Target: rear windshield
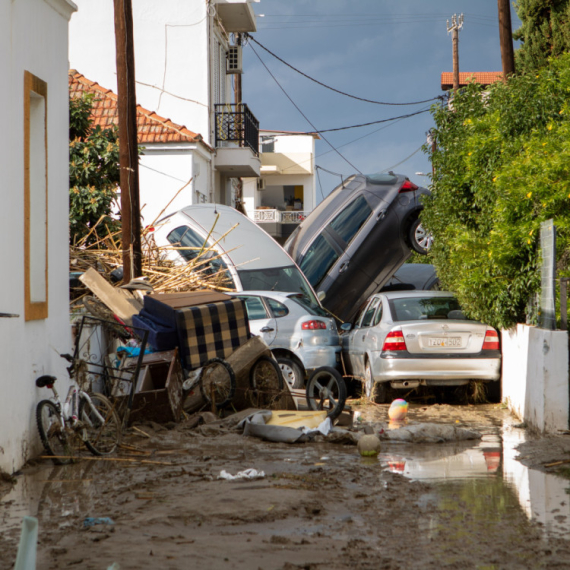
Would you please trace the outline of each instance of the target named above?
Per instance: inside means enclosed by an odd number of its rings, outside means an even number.
[[[326,317],[330,317],[329,313],[320,306],[311,302],[309,298],[302,294],[293,294],[287,296],[298,304],[302,306],[309,314],[316,316]]]
[[[413,298],[407,298],[391,299],[388,301],[393,321],[423,320],[430,319],[466,319],[457,300],[453,297],[415,297]]]
[[[238,274],[244,291],[282,291],[300,293],[306,296],[312,304],[318,305],[318,301],[307,282],[297,267],[293,266],[287,267],[269,268],[254,270],[239,270]]]

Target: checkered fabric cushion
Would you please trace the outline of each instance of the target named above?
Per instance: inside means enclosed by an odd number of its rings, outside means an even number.
[[[244,302],[236,297],[226,301],[194,306],[180,309],[176,311],[177,327],[179,338],[180,355],[184,368],[190,370],[198,368],[213,357],[226,358],[240,346],[250,339],[249,325]]]

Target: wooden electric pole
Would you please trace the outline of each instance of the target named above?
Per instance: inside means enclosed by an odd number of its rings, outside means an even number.
[[[132,10],[131,0],[114,0],[114,9],[118,98],[119,146],[122,236],[123,264],[123,282],[128,283],[132,278],[141,276],[142,269],[138,157],[137,123],[136,116],[135,71]]]
[[[513,47],[512,32],[511,15],[510,0],[498,0],[498,7],[499,29],[503,74],[503,80],[506,81],[508,76],[515,73],[514,49]]]
[[[241,73],[236,73],[234,76],[234,99],[236,106],[236,112],[240,112],[239,110],[239,106],[242,102],[242,77]],[[236,37],[236,46],[242,46],[242,34],[237,32]]]
[[[459,89],[459,50],[458,46],[459,40],[459,31],[462,27],[464,18],[462,14],[458,16],[455,13],[451,18],[451,27],[448,19],[447,24],[447,28],[448,34],[450,31],[452,35],[453,55],[453,88],[455,91]]]

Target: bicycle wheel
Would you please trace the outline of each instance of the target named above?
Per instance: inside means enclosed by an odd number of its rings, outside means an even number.
[[[306,397],[308,405],[311,410],[326,410],[328,418],[334,419],[339,416],[344,408],[347,396],[346,385],[342,376],[337,370],[331,367],[320,367],[310,377],[306,387]]]
[[[254,392],[252,394],[252,405],[262,408],[269,407],[273,404],[274,400],[280,396],[284,386],[283,374],[278,362],[271,357],[267,356],[261,356],[254,364],[250,371],[250,385]]]
[[[79,419],[82,424],[85,436],[84,442],[86,446],[92,454],[97,456],[110,454],[115,451],[121,439],[121,424],[118,415],[110,401],[104,396],[98,393],[90,394],[91,403],[86,397],[82,397],[79,407]]]
[[[58,465],[64,465],[73,462],[74,458],[77,454],[78,442],[74,441],[76,437],[74,433],[70,430],[66,430],[57,407],[51,400],[42,400],[37,404],[36,413],[37,425],[40,437],[45,450],[46,454],[53,457],[52,461]]]
[[[217,409],[220,409],[230,403],[235,393],[236,385],[236,380],[234,371],[226,361],[220,358],[212,358],[205,363],[200,374],[200,387],[202,395],[207,402],[211,403],[213,397]]]

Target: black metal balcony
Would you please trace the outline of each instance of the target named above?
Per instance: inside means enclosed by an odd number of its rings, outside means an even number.
[[[224,145],[224,143],[235,143],[240,147],[249,147],[258,157],[259,149],[259,122],[251,112],[246,104],[215,104],[215,119],[216,123],[215,136],[216,148],[229,145]]]

